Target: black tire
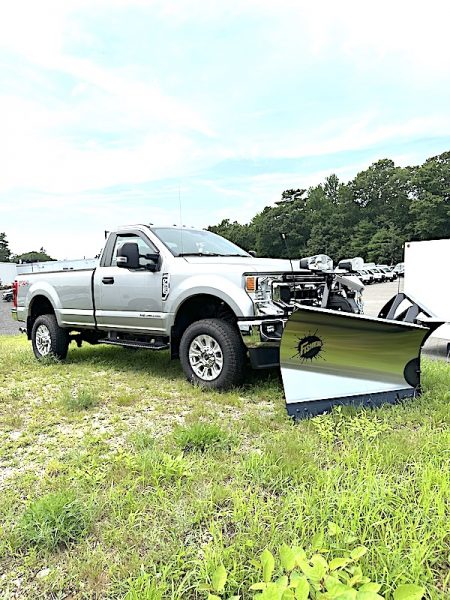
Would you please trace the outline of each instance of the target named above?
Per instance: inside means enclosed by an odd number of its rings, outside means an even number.
[[[226,390],[241,384],[244,377],[246,361],[246,351],[239,332],[232,324],[220,319],[205,319],[193,323],[184,332],[181,339],[179,352],[182,368],[188,380],[192,383],[207,389]],[[195,350],[202,336],[207,336],[215,341],[220,349],[222,360],[220,371],[216,374],[212,372],[212,367],[204,367],[205,376],[203,378],[199,372],[203,366],[198,364],[195,372],[189,355],[191,350]],[[207,379],[207,375],[212,375],[213,379]]]
[[[332,310],[344,312],[355,313],[359,313],[356,303],[353,299],[348,299],[344,297],[337,294],[331,294],[327,306],[327,308]]]
[[[69,332],[58,325],[55,315],[51,314],[48,314],[37,317],[33,325],[31,338],[34,355],[38,360],[47,357],[53,357],[62,360],[66,359],[69,343]],[[47,335],[44,343],[43,339],[43,334]],[[45,351],[43,349],[45,345]]]

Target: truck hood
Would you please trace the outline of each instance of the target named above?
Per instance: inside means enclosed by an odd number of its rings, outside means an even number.
[[[258,258],[248,257],[202,257],[183,257],[186,262],[193,265],[209,265],[215,268],[219,271],[226,270],[240,271],[242,273],[262,273],[291,272],[291,265],[289,260],[279,259]],[[309,273],[309,270],[299,269],[299,259],[292,261],[293,268],[297,272]]]

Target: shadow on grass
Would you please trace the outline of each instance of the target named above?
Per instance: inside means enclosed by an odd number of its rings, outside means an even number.
[[[172,380],[185,381],[186,379],[178,359],[171,361],[169,351],[131,350],[126,348],[101,345],[96,346],[84,346],[80,349],[72,346],[65,363],[82,366],[95,366],[122,372],[134,372]],[[244,393],[251,393],[254,388],[269,385],[281,385],[281,378],[279,369],[269,369],[253,370],[248,363],[245,379],[241,388]]]

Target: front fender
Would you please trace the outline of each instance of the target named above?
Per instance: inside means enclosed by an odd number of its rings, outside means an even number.
[[[164,310],[171,313],[177,313],[181,305],[189,298],[195,296],[204,294],[213,296],[218,298],[227,304],[237,317],[248,316],[253,316],[254,312],[252,301],[243,288],[230,281],[220,277],[212,275],[195,275],[195,276],[184,279],[171,290],[169,297],[165,303]]]

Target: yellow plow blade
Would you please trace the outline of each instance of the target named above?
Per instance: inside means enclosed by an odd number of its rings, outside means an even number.
[[[347,404],[375,406],[385,402],[393,403],[402,399],[414,397],[420,393],[420,350],[431,330],[421,325],[303,306],[293,313],[287,323],[282,336],[280,351],[280,363],[288,414],[296,418],[319,414],[330,409],[334,406]]]

